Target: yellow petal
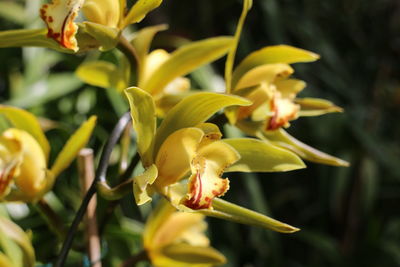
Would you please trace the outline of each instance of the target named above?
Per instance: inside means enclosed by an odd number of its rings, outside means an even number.
[[[85,16],[89,21],[107,26],[116,28],[118,25],[120,17],[120,5],[119,1],[111,0],[85,0],[82,10]]]
[[[305,88],[306,84],[304,81],[295,79],[285,79],[283,80],[275,81],[274,83],[277,89],[282,95],[283,96],[281,97],[294,99],[296,95],[300,92]]]
[[[275,131],[264,131],[262,135],[259,135],[259,137],[271,141],[276,145],[292,151],[298,155],[302,158],[313,162],[325,164],[329,165],[346,167],[350,165],[348,162],[336,157],[330,155],[309,146],[303,143],[292,136],[282,129],[279,129]]]
[[[77,42],[75,38],[75,35],[79,27],[74,23],[74,20],[77,15],[79,10],[83,4],[85,0],[52,0],[52,2],[48,4],[44,4],[40,10],[40,15],[43,20],[46,24],[48,28],[47,36],[54,39],[63,46],[69,49],[76,51],[78,50]]]
[[[294,101],[301,106],[300,116],[317,116],[329,113],[336,112],[343,112],[343,109],[337,106],[333,103],[330,101],[324,99],[314,98],[298,98]]]
[[[289,64],[299,62],[310,62],[319,59],[319,55],[305,50],[286,45],[279,45],[275,46],[268,46],[254,52],[250,54],[238,65],[233,74],[232,81],[232,87],[235,87],[240,78],[247,72],[251,69],[258,66],[268,64],[282,63]]]
[[[275,92],[274,97],[271,102],[271,108],[273,115],[268,121],[266,126],[266,130],[275,130],[281,127],[288,127],[289,121],[298,118],[299,114],[300,106],[294,103],[291,99],[285,98],[281,96],[280,92]]]
[[[8,139],[18,140],[22,147],[22,158],[16,174],[14,178],[15,183],[18,188],[24,195],[26,197],[33,200],[34,199],[41,196],[42,191],[46,188],[47,184],[46,177],[46,172],[47,168],[46,159],[42,149],[36,140],[31,135],[24,131],[14,128],[10,128],[3,133],[3,136]]]
[[[240,156],[231,146],[221,141],[217,141],[205,146],[201,147],[198,151],[195,158],[192,163],[192,172],[193,174],[190,178],[188,186],[188,193],[185,200],[183,202],[184,205],[192,209],[203,209],[211,208],[212,201],[215,197],[224,195],[229,188],[229,180],[220,178],[220,177],[224,170],[226,168],[238,160]]]
[[[210,247],[202,247],[194,246],[187,244],[172,244],[162,249],[162,253],[164,258],[160,257],[156,257],[152,262],[157,267],[163,266],[168,267],[174,266],[175,267],[185,267],[189,266],[194,267],[209,267],[219,265],[226,263],[226,258],[220,253],[216,250]]]
[[[91,116],[88,120],[83,123],[78,130],[76,130],[72,136],[68,140],[61,151],[58,155],[51,169],[54,178],[56,178],[64,169],[68,167],[75,158],[81,149],[86,145],[90,138],[93,130],[96,124],[97,116]]]
[[[135,177],[134,178],[133,188],[135,200],[137,205],[142,205],[150,201],[151,201],[151,193],[148,187],[150,185],[152,185],[158,176],[158,171],[157,167],[153,164],[142,174]]]
[[[262,83],[257,89],[253,90],[250,94],[245,97],[251,101],[252,101],[252,105],[248,106],[243,106],[239,107],[236,114],[237,118],[237,120],[241,120],[248,117],[249,116],[257,109],[265,103],[269,103],[273,96],[273,91],[269,90],[269,85],[264,83]],[[262,119],[266,119],[265,118],[267,114],[271,110],[268,108],[264,108],[265,111]]]
[[[0,200],[10,192],[10,186],[14,183],[13,179],[22,160],[23,154],[22,156],[23,149],[22,145],[19,139],[12,137],[14,136],[5,135],[3,134],[0,138]]]
[[[29,112],[19,108],[4,105],[0,105],[0,114],[4,114],[8,120],[12,123],[14,127],[25,131],[29,133],[40,145],[47,159],[50,150],[50,146],[48,141],[37,119],[34,115]]]
[[[170,54],[166,51],[162,49],[158,49],[153,51],[145,57],[144,64],[139,82],[139,87],[143,86],[143,84],[146,84],[156,70],[166,61],[170,58]]]
[[[175,207],[174,207],[165,200],[162,200],[147,220],[143,235],[144,239],[144,248],[151,250],[167,245],[176,241],[184,239],[187,232],[193,228],[197,228],[199,224],[203,225],[204,216],[197,213],[190,213],[177,211]],[[208,245],[208,239],[199,241],[204,245]],[[198,240],[194,243],[199,244]],[[203,227],[202,230],[206,230]]]
[[[128,99],[130,107],[130,111],[132,119],[132,123],[137,135],[137,139],[138,151],[141,157],[144,167],[146,168],[153,163],[153,159],[152,152],[153,141],[156,129],[156,125],[155,106],[154,101],[150,94],[141,89],[137,87],[130,87],[125,90],[125,94]]]
[[[281,64],[277,63],[278,64],[268,64],[259,66],[252,69],[245,73],[240,79],[235,87],[234,91],[249,87],[258,85],[263,82],[269,83],[273,82],[276,78],[287,77],[293,73],[293,69],[289,65],[285,64]]]
[[[204,135],[204,134],[199,128],[185,128],[175,132],[168,137],[159,149],[156,159],[156,164],[159,171],[159,177],[156,181],[156,185],[160,188],[174,183],[182,179],[184,175],[190,171],[190,164],[194,157],[197,149]]]
[[[159,6],[162,2],[162,0],[138,0],[132,7],[127,15],[124,19],[122,23],[121,28],[124,28],[130,24],[140,22],[147,14],[148,13]]]

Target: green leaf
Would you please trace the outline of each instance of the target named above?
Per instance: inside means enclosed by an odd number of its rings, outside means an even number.
[[[14,127],[25,131],[32,135],[40,145],[47,160],[49,155],[50,150],[50,146],[48,141],[43,131],[40,126],[39,122],[35,116],[27,111],[17,108],[9,106],[0,105],[0,114],[5,115],[8,120],[14,125]]]
[[[157,155],[157,152],[161,145],[168,136],[177,130],[183,128],[196,126],[198,124],[204,122],[220,109],[230,106],[238,105],[241,106],[246,106],[251,104],[251,102],[243,98],[236,96],[220,94],[208,92],[199,93],[193,94],[185,98],[172,108],[168,113],[157,131],[154,148],[154,155]]]
[[[213,210],[209,209],[197,210],[205,215],[239,223],[262,227],[275,231],[283,233],[291,233],[299,231],[300,229],[281,222],[259,213],[245,208],[223,200],[216,197],[213,201]]]
[[[229,52],[226,60],[225,69],[226,94],[231,92],[232,73],[235,57],[236,52],[239,42],[243,26],[248,12],[251,8],[253,3],[252,4],[252,0],[244,0],[243,3],[243,7],[242,11],[236,30],[234,37],[234,43]]]
[[[91,85],[101,87],[107,89],[111,88],[115,88],[120,91],[127,87],[126,77],[120,72],[118,67],[112,63],[105,61],[98,60],[100,61],[93,61],[84,63],[80,65],[76,71],[76,75],[83,81]]]
[[[138,151],[141,156],[144,167],[149,166],[152,162],[152,146],[155,133],[156,129],[156,125],[155,104],[153,99],[151,95],[141,89],[137,87],[130,87],[125,90],[125,93],[128,99],[130,106],[131,114],[133,125],[137,135],[137,139]]]
[[[232,146],[241,156],[240,160],[225,170],[225,172],[232,172],[236,171],[241,172],[278,172],[294,170],[304,168],[306,167],[300,158],[295,154],[285,149],[276,146],[266,141],[261,141],[256,139],[246,138],[235,138],[233,139],[223,139],[222,141]]]
[[[70,53],[74,53],[74,51],[69,49],[64,48],[57,43],[57,42],[52,39],[47,37],[47,29],[22,29],[18,30],[0,31],[0,48],[9,47],[22,47],[27,46],[40,47],[44,47],[53,49],[61,52]]]
[[[305,144],[295,138],[282,129],[274,131],[267,131],[258,137],[269,140],[276,145],[292,151],[298,155],[302,158],[313,162],[325,164],[329,165],[346,167],[350,165],[348,162],[343,160],[320,151]]]
[[[162,249],[162,253],[167,257],[181,264],[186,264],[186,266],[190,266],[198,264],[210,265],[214,266],[215,265],[221,265],[227,262],[225,256],[216,250],[210,247],[195,246],[187,244],[181,243],[179,244],[175,244],[169,245],[163,248]]]
[[[119,29],[91,22],[85,22],[79,26],[83,28],[83,30],[86,32],[99,42],[101,51],[105,51],[109,50],[113,48],[117,45],[119,39],[120,31]]]
[[[190,43],[179,48],[171,54],[169,59],[162,64],[152,75],[151,79],[149,79],[143,84],[142,88],[154,95],[161,92],[166,85],[176,78],[187,74],[203,65],[213,61],[223,56],[230,48],[233,42],[232,37],[216,37]]]
[[[300,62],[310,62],[319,59],[319,55],[306,50],[301,49],[286,45],[279,45],[275,46],[268,46],[254,52],[249,55],[238,65],[234,71],[232,79],[232,87],[234,88],[237,83],[242,76],[248,71],[253,68],[261,65],[279,63],[283,63],[290,64]]]
[[[39,106],[50,101],[57,99],[80,88],[82,83],[74,74],[70,73],[53,73],[46,79],[47,85],[47,90],[40,91],[40,94],[34,93],[27,93],[20,97],[12,99],[6,102],[7,105],[12,105],[24,108],[29,108]]]
[[[61,151],[58,155],[50,171],[55,179],[64,169],[68,167],[75,158],[79,152],[88,142],[96,123],[96,116],[91,116],[87,121],[83,123],[80,127],[69,139]]]
[[[124,28],[130,24],[136,23],[141,21],[147,14],[148,13],[159,6],[162,2],[162,0],[138,0],[132,7],[127,15],[124,19],[121,28]]]
[[[300,116],[317,116],[329,113],[336,112],[343,112],[343,109],[337,106],[333,103],[330,101],[324,99],[314,98],[296,98],[294,102],[298,104],[302,107],[299,113]]]

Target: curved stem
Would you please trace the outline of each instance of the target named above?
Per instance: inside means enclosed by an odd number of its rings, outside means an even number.
[[[125,55],[129,62],[131,67],[131,74],[132,72],[133,66],[137,65],[137,69],[140,70],[142,66],[141,65],[141,61],[140,63],[139,57],[135,49],[129,41],[122,35],[121,35],[119,39],[119,41],[117,45],[117,49],[119,50]]]
[[[85,196],[68,232],[60,253],[54,266],[56,267],[60,267],[64,266],[67,257],[79,225],[82,220],[85,213],[90,200],[96,192],[96,185],[98,181],[105,182],[105,178],[109,160],[111,153],[114,147],[126,126],[131,120],[131,117],[129,111],[121,117],[116,125],[113,130],[102,152],[100,160],[99,165],[96,172],[95,178]]]

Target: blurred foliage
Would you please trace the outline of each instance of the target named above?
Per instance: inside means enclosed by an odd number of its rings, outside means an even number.
[[[339,168],[308,163],[308,169],[287,173],[258,175],[254,174],[231,175],[231,191],[227,199],[300,227],[302,231],[292,235],[284,235],[246,226],[210,219],[210,236],[214,247],[223,252],[228,260],[227,266],[400,266],[400,219],[398,204],[400,200],[400,125],[397,120],[400,115],[400,2],[395,0],[325,0],[256,0],[245,24],[238,50],[237,62],[251,51],[266,45],[285,44],[297,46],[321,54],[321,59],[316,63],[294,66],[298,78],[307,81],[308,86],[301,96],[326,98],[345,108],[345,114],[333,114],[315,118],[302,118],[293,123],[288,131],[306,143],[351,162],[351,168]],[[53,146],[52,151],[59,151],[75,128],[92,114],[98,115],[98,124],[90,145],[99,151],[117,118],[127,107],[114,91],[84,85],[72,72],[86,59],[84,55],[67,55],[40,48],[13,48],[0,50],[0,102],[26,108],[37,115],[47,119],[42,121],[48,130],[47,135]],[[175,47],[189,39],[197,40],[213,36],[233,34],[241,8],[241,0],[216,1],[210,0],[168,0],[137,27],[162,23],[170,24],[169,30],[162,33],[156,38],[155,47]],[[137,209],[130,195],[123,199],[112,216],[105,213],[111,203],[99,198],[99,222],[108,221],[103,240],[104,266],[115,266],[130,255],[140,251],[142,226],[149,209],[145,206]],[[27,216],[18,217],[14,206],[13,218],[23,229],[31,229],[37,260],[46,263],[53,261],[57,254],[49,255],[58,242],[38,213],[32,208]],[[26,1],[0,0],[0,30],[25,27],[34,28],[43,26],[36,14],[42,1],[28,0],[25,10],[15,5]],[[77,191],[76,170],[72,168],[62,174],[49,201],[53,208],[67,221],[71,221],[71,211],[78,209],[81,197]],[[216,86],[207,75],[215,73],[223,74],[223,63],[221,59],[213,68],[208,66],[191,75],[196,87]],[[119,54],[113,51],[100,54],[92,51],[87,57],[116,62]],[[82,264],[82,253],[70,253],[68,267]],[[118,165],[109,170],[110,178],[118,172]]]

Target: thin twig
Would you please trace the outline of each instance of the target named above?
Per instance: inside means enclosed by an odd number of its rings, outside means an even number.
[[[97,200],[95,194],[88,204],[87,210],[85,218],[85,225],[87,245],[89,259],[92,267],[101,267],[101,250],[100,239],[98,233],[97,221],[96,212]],[[94,170],[93,149],[85,148],[80,151],[77,158],[78,162],[79,178],[80,176],[82,194],[85,195],[89,188],[95,177]]]
[[[105,181],[105,177],[108,166],[109,159],[113,149],[119,138],[126,126],[131,120],[130,113],[128,112],[121,117],[112,132],[105,146],[101,156],[99,166],[98,166],[95,178],[83,200],[79,209],[77,212],[75,217],[68,232],[62,248],[58,258],[55,264],[55,267],[60,267],[64,266],[67,257],[70,249],[78,227],[85,213],[90,200],[93,196],[96,191],[96,185],[97,181]]]

